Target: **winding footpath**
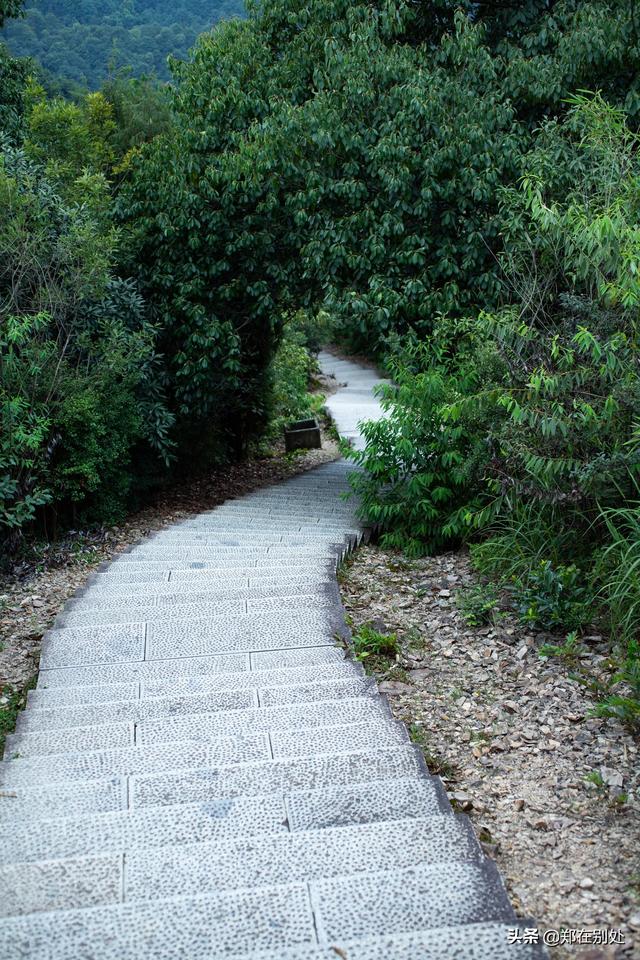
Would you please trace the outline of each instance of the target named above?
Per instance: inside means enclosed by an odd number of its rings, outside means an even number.
[[[363,536],[353,501],[341,499],[350,468],[341,460],[238,499],[151,536],[93,576],[46,636],[38,685],[7,744],[0,772],[0,954],[3,960],[491,960],[543,957],[535,945],[508,944],[508,931],[518,924],[495,867],[485,858],[466,818],[453,814],[440,781],[428,773],[421,755],[362,669],[345,654],[349,639],[335,579],[336,564]],[[373,394],[374,373],[323,353],[322,367],[346,384],[327,402],[341,432],[359,444],[358,420],[382,414]]]

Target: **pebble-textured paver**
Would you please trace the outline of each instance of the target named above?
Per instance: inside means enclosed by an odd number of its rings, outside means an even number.
[[[364,672],[348,655],[349,635],[334,576],[341,559],[365,537],[354,499],[344,499],[351,467],[342,460],[230,502],[151,536],[90,578],[44,639],[40,676],[0,763],[0,956],[18,960],[320,960],[341,956],[354,960],[537,960],[545,955],[534,944],[510,944],[506,932],[518,923],[495,868],[486,860],[467,820],[453,813],[440,780],[429,775],[421,755]],[[361,447],[360,420],[382,416],[375,372],[323,353],[320,365],[342,385],[326,402],[341,434]]]

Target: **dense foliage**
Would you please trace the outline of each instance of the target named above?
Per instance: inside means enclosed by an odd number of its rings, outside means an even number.
[[[638,338],[640,239],[637,225],[640,211],[638,139],[623,114],[599,97],[579,96],[564,122],[548,121],[536,133],[521,182],[501,191],[499,211],[505,247],[500,260],[506,288],[500,307],[459,324],[455,341],[441,346],[453,323],[440,317],[429,344],[392,361],[398,385],[385,391],[389,420],[367,426],[368,449],[356,457],[368,470],[358,483],[368,515],[385,526],[387,542],[421,553],[466,537],[480,573],[505,585],[522,620],[543,629],[576,631],[597,617],[610,626],[621,647],[621,664],[611,684],[625,683],[632,695],[608,691],[602,708],[636,722],[640,689],[637,648],[640,607],[637,548],[640,459],[640,346]]]
[[[470,604],[480,617],[506,589],[517,614],[538,628],[569,632],[568,651],[590,618],[605,620],[622,652],[602,710],[629,715],[640,692],[637,529],[640,452],[638,348],[640,25],[632,0],[427,0],[254,0],[245,19],[228,20],[200,37],[190,58],[173,64],[171,89],[115,73],[101,92],[69,101],[48,98],[5,51],[0,57],[0,112],[13,146],[4,147],[2,251],[10,271],[0,278],[4,416],[12,438],[2,451],[5,522],[18,526],[45,500],[75,502],[101,510],[163,461],[218,464],[243,453],[304,401],[309,327],[330,316],[336,338],[387,361],[395,384],[384,392],[388,421],[366,427],[365,474],[357,481],[367,515],[381,524],[387,543],[417,553],[469,539],[478,570],[494,583],[490,597]],[[144,37],[139,3],[111,4],[104,26]],[[183,29],[206,5],[174,6],[159,2],[144,8],[148,28],[180,11]],[[73,4],[73,17],[90,24],[97,7]],[[79,71],[78,60],[52,43],[53,54]],[[65,18],[72,8],[63,2],[51,5],[51,16]],[[6,0],[0,16],[17,12]],[[102,400],[113,395],[114,417]]]
[[[4,31],[5,38],[14,55],[35,58],[49,76],[62,82],[97,89],[119,66],[131,67],[135,76],[154,74],[162,79],[169,79],[168,56],[184,57],[195,42],[199,34],[222,19],[244,15],[244,0],[99,0],[30,0],[25,5],[25,17],[10,23]],[[15,16],[17,4],[13,3],[11,14]]]

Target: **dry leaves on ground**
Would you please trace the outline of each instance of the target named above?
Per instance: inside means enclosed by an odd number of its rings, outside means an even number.
[[[635,957],[633,943],[640,938],[640,772],[637,743],[617,721],[590,718],[593,700],[562,662],[541,659],[537,650],[544,639],[506,616],[490,627],[469,627],[455,605],[456,591],[473,580],[466,554],[458,553],[412,561],[375,547],[363,548],[341,574],[343,600],[355,628],[370,622],[382,633],[397,632],[402,648],[396,664],[380,678],[396,716],[410,725],[433,771],[441,771],[453,803],[471,817],[488,854],[496,859],[520,915],[534,917],[541,928],[622,928],[627,944],[617,948],[584,947],[556,948],[553,957]],[[605,656],[600,637],[588,639],[594,671]]]

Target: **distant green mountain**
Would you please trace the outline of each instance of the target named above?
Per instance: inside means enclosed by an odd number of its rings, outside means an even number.
[[[2,33],[14,55],[34,57],[51,76],[63,83],[70,81],[91,88],[98,88],[113,67],[130,66],[135,76],[154,73],[163,80],[169,77],[166,61],[169,54],[183,57],[199,35],[221,19],[245,15],[244,0],[32,0],[25,4],[26,14],[24,19],[9,21]]]

